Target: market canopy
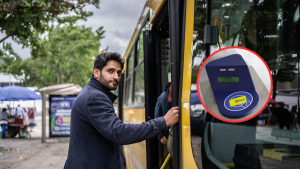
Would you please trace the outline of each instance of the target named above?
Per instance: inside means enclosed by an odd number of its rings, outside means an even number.
[[[41,92],[45,91],[45,94],[54,95],[72,95],[77,94],[82,90],[82,86],[81,88],[78,84],[60,84],[58,85],[48,86],[40,89],[37,91]]]
[[[2,87],[0,90],[0,100],[3,101],[12,101],[29,100],[37,100],[41,99],[41,96],[32,91],[25,87],[19,86],[5,86],[7,87]]]
[[[278,104],[278,102],[271,98],[270,99],[268,103],[269,104]]]

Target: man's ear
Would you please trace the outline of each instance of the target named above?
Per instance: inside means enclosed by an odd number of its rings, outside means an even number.
[[[100,70],[96,68],[94,68],[93,72],[94,78],[98,79],[99,77],[100,79]]]

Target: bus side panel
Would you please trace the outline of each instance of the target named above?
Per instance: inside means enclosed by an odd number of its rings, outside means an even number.
[[[123,146],[124,155],[126,160],[126,165],[127,169],[140,169],[147,168],[146,161],[146,141],[142,141],[137,143]],[[145,122],[145,109],[123,109],[123,122],[126,124],[139,124],[143,122]]]

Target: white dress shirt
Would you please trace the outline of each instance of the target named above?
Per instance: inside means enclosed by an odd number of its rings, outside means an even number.
[[[21,117],[19,118],[24,118],[25,116],[25,114],[23,113],[25,113],[23,108],[21,107],[17,107],[14,112],[15,115]]]

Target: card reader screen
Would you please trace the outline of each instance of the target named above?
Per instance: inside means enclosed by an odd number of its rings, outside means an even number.
[[[218,77],[218,81],[219,83],[228,82],[239,82],[239,77]]]

